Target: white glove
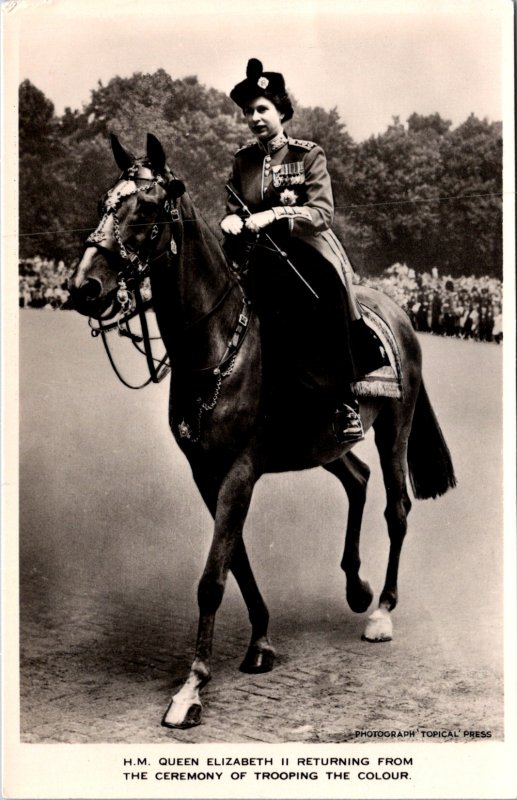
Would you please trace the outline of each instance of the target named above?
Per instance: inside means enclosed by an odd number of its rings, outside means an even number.
[[[263,228],[275,221],[275,216],[272,210],[265,211],[252,214],[245,221],[245,227],[252,232],[257,233]]]
[[[243,226],[243,220],[236,214],[232,214],[227,216],[221,221],[220,226],[222,230],[225,234],[230,234],[235,235],[239,234],[242,230]]]

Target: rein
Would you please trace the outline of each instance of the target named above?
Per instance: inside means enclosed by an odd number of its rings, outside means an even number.
[[[147,363],[150,373],[150,377],[140,384],[136,385],[131,384],[123,377],[118,368],[113,357],[106,335],[106,329],[101,326],[92,330],[92,336],[96,337],[100,335],[103,344],[110,363],[115,374],[121,383],[126,387],[130,389],[137,390],[144,388],[151,383],[158,383],[162,381],[170,371],[170,366],[167,354],[160,360],[155,359],[147,346],[147,342],[144,337],[138,337],[131,333],[128,324],[125,332],[123,328],[119,328],[119,334],[131,338],[132,342],[138,351],[146,355]],[[137,340],[144,341],[146,350],[142,350],[138,347]],[[115,329],[110,326],[109,330]]]
[[[160,383],[170,371],[170,365],[167,353],[160,359],[155,358],[152,351],[152,341],[161,340],[161,337],[150,337],[146,316],[146,312],[151,306],[151,302],[143,300],[139,284],[134,288],[135,308],[108,325],[104,325],[101,320],[97,320],[97,327],[93,326],[92,317],[88,321],[92,337],[96,338],[100,336],[110,363],[117,377],[125,387],[136,390],[144,388],[151,383]],[[107,334],[115,330],[118,332],[119,336],[129,338],[136,350],[145,356],[150,377],[140,384],[134,385],[128,382],[122,375],[116,364],[108,341]],[[130,327],[130,320],[139,317],[141,335],[135,334]]]

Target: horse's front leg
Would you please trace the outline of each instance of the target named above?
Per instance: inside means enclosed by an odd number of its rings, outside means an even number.
[[[214,535],[203,574],[198,587],[199,622],[195,655],[188,678],[171,702],[163,720],[164,726],[184,728],[199,724],[201,720],[201,708],[200,691],[211,677],[211,661],[215,616],[223,597],[228,572],[242,536],[242,532],[258,473],[256,462],[251,453],[246,452],[235,461],[223,480],[218,494],[215,515]]]
[[[231,570],[238,584],[246,604],[251,625],[251,637],[249,646],[240,667],[241,671],[247,673],[261,673],[270,671],[273,667],[276,654],[268,636],[269,612],[257,584],[251,567],[243,540],[241,539],[237,542],[231,566]]]
[[[236,541],[230,568],[237,582],[247,608],[251,627],[251,637],[249,646],[240,668],[242,672],[257,673],[269,671],[273,668],[275,657],[275,651],[270,642],[268,635],[269,612],[258,586],[248,556],[243,537],[238,537]],[[205,470],[194,470],[194,477],[197,486],[210,512],[215,519],[217,507],[218,485]]]

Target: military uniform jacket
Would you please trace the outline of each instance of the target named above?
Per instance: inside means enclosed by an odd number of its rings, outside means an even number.
[[[252,213],[272,209],[277,221],[265,229],[275,239],[275,228],[279,222],[284,230],[288,226],[289,235],[302,240],[319,252],[337,271],[350,293],[352,267],[341,244],[331,229],[334,215],[334,206],[331,182],[323,149],[313,142],[292,138],[282,133],[265,144],[254,142],[243,147],[235,155],[230,184]],[[242,214],[242,209],[231,196],[227,205],[227,214]]]

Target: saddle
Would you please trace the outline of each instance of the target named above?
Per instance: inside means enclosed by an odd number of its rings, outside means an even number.
[[[362,376],[352,383],[351,388],[356,397],[385,397],[401,399],[403,395],[402,384],[401,359],[396,340],[391,329],[384,319],[372,309],[360,302],[362,317],[365,323],[373,332],[380,342],[385,355],[385,363],[378,368]]]

